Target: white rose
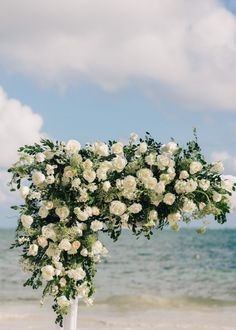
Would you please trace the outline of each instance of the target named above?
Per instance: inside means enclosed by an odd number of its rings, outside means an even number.
[[[20,190],[19,190],[21,197],[25,199],[28,195],[30,191],[29,187],[25,186],[20,187]]]
[[[55,225],[51,223],[47,225],[42,227],[42,236],[46,238],[46,239],[50,239],[54,241],[56,241],[56,236],[55,229],[54,231]]]
[[[144,142],[140,143],[140,144],[137,151],[139,152],[137,153],[144,154],[147,150],[148,146],[146,142]]]
[[[80,143],[76,140],[69,140],[66,145],[66,151],[73,154],[78,153],[81,148],[81,147]]]
[[[123,203],[119,201],[112,201],[110,207],[110,213],[115,215],[120,216],[126,211],[126,205]]]
[[[34,244],[31,244],[29,247],[29,249],[27,255],[30,256],[36,256],[38,253],[38,245]]]
[[[210,181],[205,179],[202,179],[198,181],[198,183],[199,187],[205,191],[208,190],[208,189],[210,185]]]
[[[36,154],[35,158],[38,163],[40,163],[44,162],[44,161],[46,157],[44,153],[39,153],[37,154]]]
[[[69,277],[75,280],[76,281],[82,280],[86,276],[86,272],[84,271],[82,267],[79,267],[75,269],[71,269],[66,272],[68,276]]]
[[[67,283],[66,279],[65,278],[61,278],[59,282],[59,283],[61,287],[65,287]]]
[[[53,159],[54,155],[55,155],[53,151],[50,150],[46,150],[43,152],[47,160],[49,160]]]
[[[135,143],[138,139],[138,134],[137,134],[134,132],[130,134],[130,141],[131,143]]]
[[[53,184],[55,181],[55,177],[52,175],[48,175],[50,176],[47,176],[45,180],[48,185]]]
[[[169,223],[174,223],[180,220],[181,218],[181,214],[178,212],[174,213],[172,213],[168,215],[167,219]]]
[[[39,192],[32,192],[31,194],[30,192],[29,199],[31,200],[36,199],[37,200],[41,199],[41,193]]]
[[[148,178],[153,177],[153,173],[150,169],[146,168],[145,168],[138,170],[137,175],[137,177],[143,182],[145,182]]]
[[[180,172],[179,179],[187,179],[189,177],[189,173],[185,170],[183,170]]]
[[[47,208],[45,206],[41,206],[38,213],[41,218],[46,218],[47,217],[49,213]]]
[[[154,221],[156,221],[158,218],[158,214],[156,210],[152,210],[150,211],[148,216],[149,220]]]
[[[98,141],[97,142],[96,141],[92,147],[93,150],[97,155],[106,157],[107,156],[109,155],[109,150],[108,145],[102,142]]]
[[[53,209],[54,205],[52,201],[44,201],[44,205],[47,210],[49,210]]]
[[[91,222],[91,226],[89,227],[93,230],[92,231],[96,232],[102,229],[103,229],[103,223],[101,221],[95,220]]]
[[[142,209],[142,205],[139,203],[133,203],[128,209],[130,213],[136,214],[140,212]]]
[[[224,171],[224,167],[222,163],[223,162],[217,162],[213,163],[213,165],[211,169],[213,172],[221,174],[219,173],[222,173]]]
[[[29,215],[21,215],[21,218],[20,219],[23,226],[23,227],[27,228],[31,228],[30,227],[33,222],[33,218]]]
[[[92,249],[92,253],[95,255],[100,254],[102,252],[103,246],[101,242],[97,240],[94,244],[93,242]]]
[[[80,186],[81,182],[80,178],[77,178],[73,180],[71,185],[72,185],[73,188],[78,189]]]
[[[203,167],[203,166],[200,162],[196,161],[192,161],[190,165],[190,172],[191,174],[195,174],[201,171]]]
[[[134,191],[136,190],[136,180],[134,176],[128,175],[128,176],[124,178],[122,183],[123,187],[125,190]]]
[[[57,259],[60,255],[61,251],[58,247],[58,245],[53,243],[50,243],[46,251],[47,252],[45,252],[48,257],[56,258]]]
[[[103,181],[107,179],[107,169],[105,169],[101,167],[97,169],[96,174],[99,181]]]
[[[61,296],[57,298],[57,302],[58,306],[60,306],[62,308],[69,307],[70,305],[70,301],[65,297],[67,296]]]
[[[156,163],[156,159],[157,155],[156,153],[151,153],[145,157],[145,161],[148,165],[152,166]]]
[[[154,190],[156,191],[158,188],[158,184],[157,179],[153,177],[150,177],[145,180],[144,184],[147,189]]]
[[[165,183],[163,181],[159,181],[161,182],[158,182],[156,186],[155,191],[157,194],[162,194],[165,190]]]
[[[100,211],[98,207],[94,206],[92,208],[92,215],[97,216],[100,214]]]
[[[163,202],[168,205],[172,205],[174,202],[176,198],[174,194],[170,193],[166,193],[163,199]]]
[[[196,190],[198,185],[197,182],[192,179],[191,179],[187,181],[185,185],[185,191],[186,193],[190,193]]]
[[[166,144],[162,145],[161,150],[161,152],[171,154],[177,153],[176,152],[178,149],[178,145],[176,143],[172,141],[173,142],[170,142]]]
[[[80,253],[83,257],[87,257],[88,255],[88,250],[85,248],[83,248]]]
[[[230,179],[226,177],[227,178],[223,178],[221,181],[221,187],[226,190],[230,192],[232,192],[234,183],[231,177],[231,179]]]
[[[192,200],[186,199],[185,198],[184,203],[182,209],[182,211],[186,213],[191,213],[189,214],[194,213],[192,212],[196,209],[196,205]]]
[[[113,168],[118,172],[121,172],[125,167],[127,163],[127,160],[125,158],[117,156],[118,157],[115,157],[112,161]]]
[[[67,239],[62,239],[61,242],[60,242],[58,247],[60,247],[58,248],[65,251],[69,251],[71,248],[72,247],[70,241]]]
[[[44,183],[45,179],[45,175],[42,172],[36,171],[32,174],[32,180],[33,184],[37,186],[43,183]]]
[[[66,166],[64,169],[63,176],[66,178],[73,178],[75,175],[75,170],[70,166]]]
[[[62,207],[60,207],[56,208],[55,212],[58,216],[61,219],[59,220],[63,220],[65,219],[69,216],[70,212],[68,208],[69,207],[64,206]]]
[[[37,241],[38,245],[42,247],[43,248],[47,246],[48,244],[48,242],[46,238],[42,236],[39,236],[37,239]]]
[[[82,164],[83,169],[86,170],[91,170],[93,168],[93,164],[91,160],[90,159],[86,159]]]
[[[83,173],[83,177],[87,182],[91,183],[95,180],[96,176],[96,172],[92,170],[85,170]]]
[[[74,210],[74,212],[77,218],[81,221],[86,221],[89,217],[89,215],[87,211],[86,210],[82,211],[79,207],[76,207]]]
[[[42,276],[45,280],[49,281],[53,280],[53,278],[55,274],[55,270],[53,266],[49,265],[45,266],[41,268]]]
[[[168,156],[164,155],[158,155],[157,158],[157,164],[160,170],[162,170],[166,168],[166,167],[170,165],[170,158]]]
[[[113,144],[111,149],[114,154],[121,156],[123,155],[123,148],[124,146],[122,142],[118,142]]]
[[[56,167],[49,164],[47,164],[46,167],[47,175],[53,175],[54,173],[54,168]]]
[[[219,193],[215,191],[214,193],[213,191],[213,196],[212,197],[214,202],[220,202],[222,198],[222,195]]]

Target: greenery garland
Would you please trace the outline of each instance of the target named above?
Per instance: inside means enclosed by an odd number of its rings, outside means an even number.
[[[136,133],[132,133],[128,145],[114,141],[86,144],[82,149],[79,141],[71,140],[67,142],[53,142],[44,138],[40,144],[27,145],[19,149],[19,159],[8,171],[12,173],[11,190],[19,190],[25,204],[12,207],[20,213],[15,242],[11,247],[22,247],[22,256],[21,261],[24,270],[30,272],[31,276],[24,285],[28,285],[35,289],[44,285],[43,296],[50,295],[54,298],[53,308],[57,315],[56,322],[62,325],[64,316],[68,311],[72,299],[78,296],[91,305],[94,291],[94,278],[96,271],[96,263],[109,252],[98,239],[98,231],[106,232],[113,240],[117,240],[123,228],[130,228],[137,237],[142,233],[149,239],[155,229],[162,230],[165,225],[178,231],[180,220],[186,222],[212,215],[218,223],[224,223],[230,210],[229,198],[236,185],[222,178],[223,165],[219,162],[215,163],[206,163],[197,142],[196,132],[194,132],[194,139],[188,143],[186,148],[181,148],[173,139],[167,144],[158,143],[147,133],[145,139],[139,139]],[[197,231],[205,231],[206,222]]]

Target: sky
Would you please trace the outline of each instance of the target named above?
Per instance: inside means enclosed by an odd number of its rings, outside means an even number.
[[[37,141],[44,136],[60,140],[76,139],[83,143],[99,140],[118,139],[127,140],[131,132],[136,132],[142,137],[146,131],[150,132],[156,140],[167,143],[172,136],[183,145],[192,137],[192,129],[196,127],[203,152],[209,161],[222,160],[225,166],[225,174],[236,176],[236,0],[223,1],[211,0],[139,0],[105,0],[47,1],[33,2],[29,0],[11,0],[0,2],[0,215],[0,227],[14,227],[18,217],[9,207],[18,201],[18,197],[8,191],[6,184],[9,178],[6,170],[16,158],[16,151],[19,146]],[[236,215],[234,212],[229,218],[226,228],[236,227]]]

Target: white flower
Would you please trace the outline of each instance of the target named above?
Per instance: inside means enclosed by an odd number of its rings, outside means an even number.
[[[54,173],[55,166],[48,164],[46,166],[47,175],[53,175]]]
[[[222,198],[222,195],[219,193],[215,191],[214,190],[213,195],[212,197],[214,202],[220,202]]]
[[[78,189],[80,186],[81,182],[80,178],[75,178],[72,182],[71,184],[73,188]]]
[[[136,214],[140,212],[142,209],[142,205],[139,203],[133,203],[128,209],[130,213]]]
[[[145,157],[145,161],[148,165],[153,166],[156,162],[156,157],[157,157],[156,153],[151,153]]]
[[[163,181],[159,181],[161,182],[158,182],[156,186],[155,191],[157,194],[162,194],[165,190],[165,183]]]
[[[122,142],[118,142],[113,144],[111,149],[114,154],[121,156],[123,155],[123,148],[124,146]]]
[[[166,193],[163,199],[163,202],[168,205],[172,205],[174,202],[176,198],[174,194],[170,193]]]
[[[54,267],[50,265],[47,265],[41,268],[42,276],[45,280],[49,281],[53,280],[54,274],[55,276],[55,271]]]
[[[88,255],[88,250],[85,248],[83,248],[80,253],[83,257],[87,257]]]
[[[55,208],[57,209],[55,211],[56,213],[60,219],[60,220],[64,220],[65,219],[69,216],[70,212],[68,208],[69,207],[64,206],[62,207]]]
[[[33,172],[32,176],[32,180],[33,184],[37,186],[43,183],[44,183],[45,180],[45,176],[42,172],[36,171],[34,172]]]
[[[179,179],[187,179],[189,177],[189,173],[185,170],[183,170],[180,172]]]
[[[69,140],[66,145],[66,151],[73,154],[78,153],[81,148],[81,147],[80,143],[76,140]]]
[[[55,177],[52,175],[48,175],[50,176],[47,176],[45,180],[48,185],[53,184],[55,181]]]
[[[117,200],[118,201],[112,201],[110,207],[110,213],[115,215],[120,216],[126,211],[126,205],[123,203]]]
[[[31,244],[29,247],[29,249],[27,255],[30,256],[36,256],[38,253],[38,245],[34,244]]]
[[[158,214],[156,210],[152,210],[150,211],[148,216],[149,220],[154,221],[156,221],[158,218]]]
[[[178,212],[174,213],[172,213],[168,215],[167,219],[170,224],[174,223],[180,220],[181,218],[181,214]]]
[[[222,163],[223,162],[216,162],[214,163],[213,164],[213,165],[211,169],[212,171],[219,174],[223,172],[224,171],[224,167]]]
[[[175,154],[178,149],[178,145],[176,143],[172,141],[173,142],[170,142],[166,144],[162,145],[161,150],[162,153]]]
[[[66,178],[73,178],[75,175],[75,170],[70,166],[66,166],[64,169],[63,176]]]
[[[144,182],[145,188],[156,191],[158,188],[158,183],[156,178],[152,177],[148,177]]]
[[[190,214],[196,209],[196,205],[193,201],[186,198],[184,201],[183,208],[182,206],[182,211],[186,213],[190,213]]]
[[[95,220],[91,222],[91,226],[89,227],[93,230],[92,231],[96,232],[102,229],[103,229],[103,223],[101,221]]]
[[[199,209],[202,210],[205,208],[206,204],[204,202],[200,202],[199,205]]]
[[[100,254],[102,252],[103,246],[101,242],[97,240],[94,244],[93,242],[92,249],[92,253],[95,255]]]
[[[137,176],[140,180],[140,181],[145,182],[148,178],[153,177],[153,173],[150,169],[146,168],[143,168],[139,170],[138,169]]]
[[[148,146],[146,142],[144,142],[140,143],[140,144],[137,151],[139,154],[144,154],[147,150]]]
[[[227,178],[223,178],[221,182],[221,187],[226,190],[230,192],[232,192],[233,188],[234,181],[233,183],[232,178],[230,179],[226,177]]]
[[[87,211],[86,210],[82,211],[79,207],[75,207],[77,208],[74,208],[74,212],[77,218],[81,221],[86,221],[89,217],[89,215]]]
[[[30,192],[29,199],[31,200],[36,199],[37,200],[41,199],[41,193],[39,192],[32,192],[31,194]]]
[[[19,191],[21,196],[21,197],[25,199],[28,195],[30,191],[29,187],[25,186],[21,186]]]
[[[54,206],[53,202],[51,201],[44,201],[44,203],[43,203],[45,207],[47,210],[51,210]]]
[[[46,218],[47,217],[49,213],[47,208],[45,206],[41,206],[38,213],[41,218]]]
[[[93,144],[92,148],[95,154],[99,155],[100,156],[105,156],[105,157],[109,155],[109,150],[108,145],[102,142],[98,141]]]
[[[40,163],[44,162],[44,161],[46,157],[44,153],[39,153],[37,154],[36,154],[35,158],[38,163]]]
[[[48,244],[48,242],[46,238],[42,236],[39,236],[37,239],[37,241],[38,245],[42,247],[43,248],[47,246]]]
[[[69,251],[71,248],[72,247],[70,241],[67,239],[62,239],[61,242],[60,242],[58,247],[60,247],[58,248],[65,251]]]
[[[67,283],[66,279],[65,278],[61,278],[59,282],[59,283],[61,287],[65,287]]]
[[[23,214],[20,219],[23,226],[23,227],[27,228],[31,228],[30,227],[33,222],[33,218],[29,215],[25,215]]]
[[[196,161],[192,161],[190,164],[190,172],[191,174],[195,174],[201,171],[203,167],[203,166],[200,162]]]
[[[135,143],[138,139],[138,134],[137,134],[134,132],[130,134],[130,141],[131,143]]]
[[[157,158],[157,164],[160,170],[164,170],[166,167],[170,165],[170,158],[168,156],[164,155],[158,155]]]
[[[178,180],[177,180],[174,187],[176,192],[179,194],[185,193],[186,189],[187,182],[186,181]]]
[[[206,179],[202,179],[198,181],[198,183],[199,187],[205,191],[208,190],[208,189],[210,185],[210,181]]]
[[[92,209],[92,215],[97,216],[100,214],[100,211],[98,207],[94,206],[90,209]]]
[[[112,161],[113,169],[114,169],[118,172],[121,172],[125,167],[127,163],[127,160],[125,158],[119,156],[115,157]]]
[[[92,170],[85,170],[83,173],[83,177],[87,182],[91,183],[95,180],[96,176],[96,172]]]
[[[86,282],[83,283],[77,287],[77,293],[80,298],[87,297],[89,293],[89,289]]]
[[[122,183],[123,187],[125,190],[134,191],[136,190],[136,180],[134,176],[129,175],[123,179]]]
[[[46,251],[46,255],[49,257],[58,258],[60,255],[61,250],[58,248],[57,244],[51,243],[50,242],[49,246]]]
[[[56,241],[56,236],[55,229],[54,231],[55,225],[51,223],[47,225],[42,227],[42,236],[46,238],[46,239],[50,239],[54,241]]]
[[[198,185],[197,182],[192,179],[191,179],[187,181],[185,187],[185,191],[186,193],[190,193],[196,190]]]
[[[76,281],[82,280],[86,276],[86,272],[84,271],[82,267],[79,267],[75,269],[71,269],[66,272],[69,278],[71,278],[75,280]]]
[[[83,171],[84,170],[91,170],[93,168],[93,164],[91,160],[90,159],[86,159],[82,164]]]
[[[71,303],[70,302],[66,297],[67,296],[62,295],[64,296],[61,296],[57,298],[57,302],[58,306],[60,306],[62,308],[69,307]]]
[[[46,150],[43,152],[47,160],[49,160],[53,159],[54,155],[55,155],[53,151],[51,150]]]

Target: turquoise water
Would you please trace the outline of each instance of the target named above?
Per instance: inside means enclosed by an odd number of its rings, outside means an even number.
[[[98,272],[96,277],[97,289],[96,297],[97,303],[102,302],[121,305],[125,307],[144,305],[150,306],[163,305],[205,304],[210,305],[236,305],[236,230],[209,230],[203,235],[198,235],[193,229],[184,229],[177,233],[166,230],[157,234],[149,241],[144,238],[136,239],[129,231],[124,231],[118,242],[114,243],[107,237],[102,234],[100,238],[110,251],[108,258],[98,266]],[[18,262],[19,251],[8,249],[14,237],[14,230],[0,230],[0,301],[15,301],[34,300],[40,298],[40,292],[27,288],[22,287],[26,275],[22,272]]]

